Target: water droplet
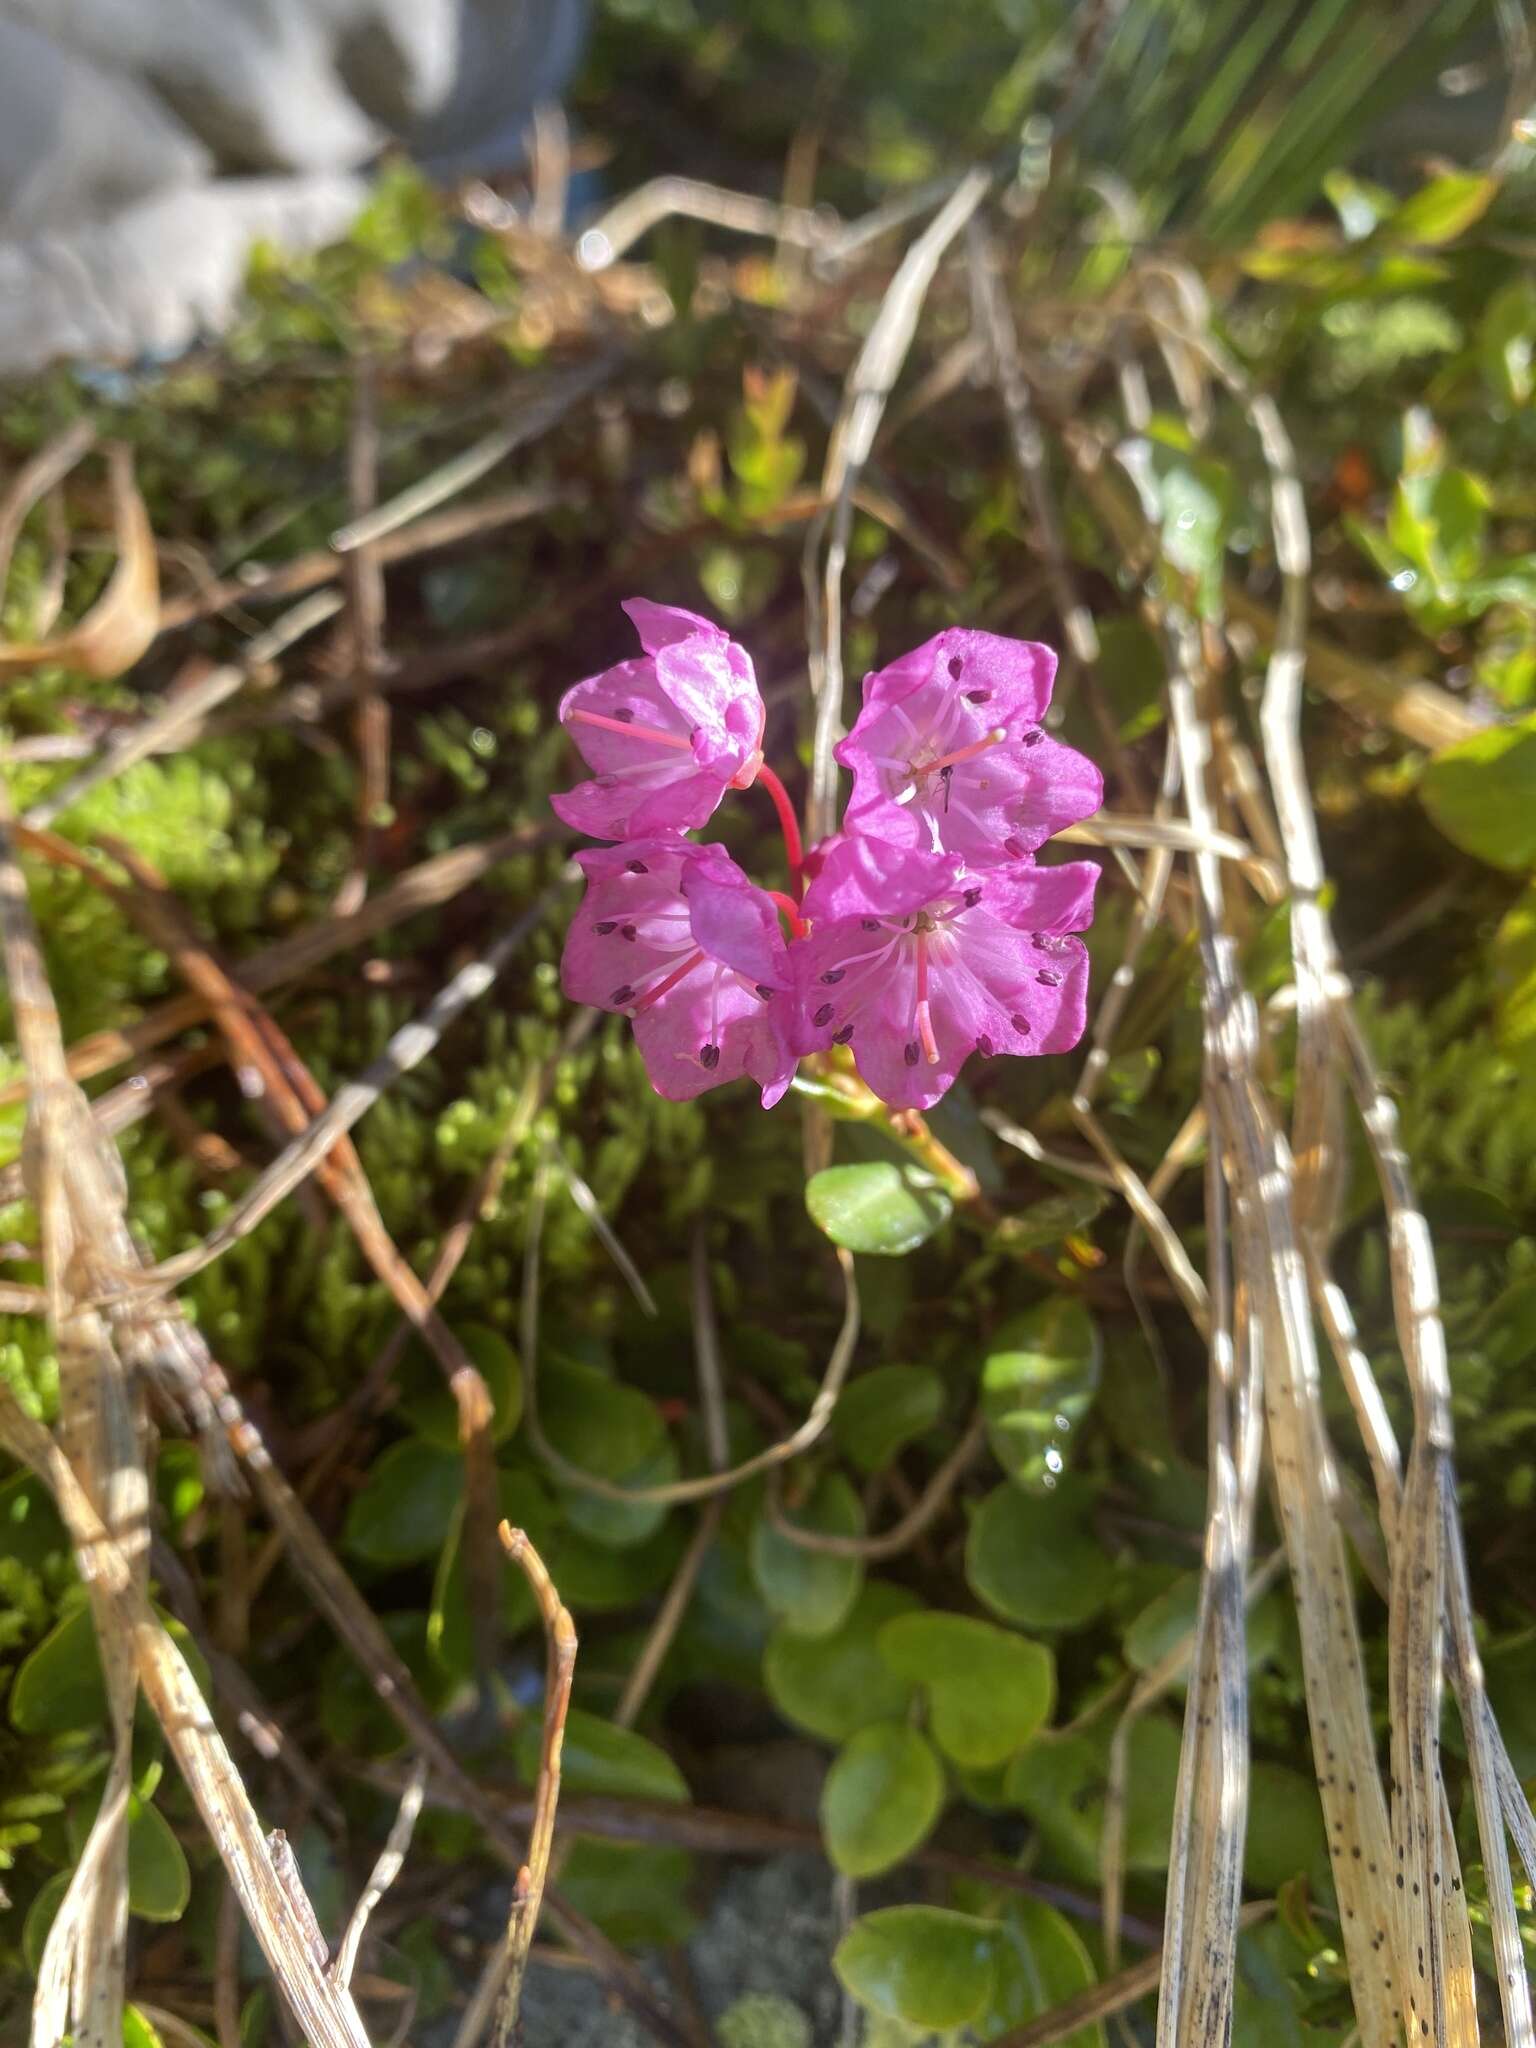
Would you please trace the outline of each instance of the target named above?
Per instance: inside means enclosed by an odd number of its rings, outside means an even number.
[[[1196,523],[1195,515],[1192,511],[1186,510],[1178,513],[1175,524],[1178,530],[1187,532],[1193,529]]]
[[[1054,1425],[1057,1430],[1064,1434],[1070,1433],[1071,1421],[1064,1415],[1058,1412],[1054,1418]]]
[[[1064,1462],[1060,1450],[1054,1445],[1049,1445],[1045,1451],[1044,1459],[1047,1470],[1050,1474],[1058,1474],[1062,1471]]]
[[[1390,581],[1393,588],[1401,592],[1405,592],[1412,589],[1416,584],[1418,580],[1417,572],[1409,568],[1405,568],[1391,577]]]

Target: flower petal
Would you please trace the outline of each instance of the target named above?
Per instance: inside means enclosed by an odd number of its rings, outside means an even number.
[[[897,917],[914,913],[929,902],[952,894],[960,864],[954,857],[920,851],[866,834],[840,835],[829,848],[805,896],[801,911],[811,921],[873,913]]]
[[[864,708],[836,755],[855,777],[844,826],[851,832],[873,833],[902,845],[958,854],[973,866],[1025,858],[1062,826],[1092,814],[1102,802],[1102,779],[1093,762],[1045,734],[1039,722],[1049,701],[1056,660],[1051,650],[1035,643],[951,629],[865,679]]]
[[[724,641],[727,637],[723,630],[712,622],[688,610],[639,597],[623,600],[621,607],[635,627],[643,649],[649,656],[700,633]]]

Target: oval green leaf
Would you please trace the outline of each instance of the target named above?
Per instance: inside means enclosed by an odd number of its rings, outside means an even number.
[[[354,1556],[380,1566],[401,1565],[436,1556],[442,1549],[463,1491],[463,1458],[415,1438],[391,1446],[374,1463],[365,1482],[350,1504],[345,1523],[345,1546]]]
[[[670,1484],[678,1475],[677,1451],[657,1406],[644,1393],[594,1368],[568,1363],[539,1377],[539,1418],[550,1446],[572,1465],[593,1476],[635,1490]],[[618,1549],[643,1543],[656,1533],[668,1510],[664,1503],[605,1499],[582,1486],[556,1479],[570,1525],[595,1543]]]
[[[864,1577],[861,1561],[813,1550],[797,1544],[771,1522],[764,1508],[752,1528],[749,1553],[753,1574],[766,1604],[787,1629],[802,1636],[825,1637],[839,1628],[852,1610]],[[823,1473],[806,1503],[785,1516],[792,1524],[823,1533],[857,1537],[865,1531],[863,1509],[849,1482],[839,1472]]]
[[[1066,1736],[1043,1736],[1016,1754],[1007,1767],[1006,1789],[1009,1802],[1028,1814],[1054,1857],[1069,1874],[1087,1883],[1097,1879],[1111,1728],[1101,1722],[1091,1732]],[[1128,1746],[1125,1848],[1126,1868],[1138,1871],[1166,1872],[1181,1739],[1180,1723],[1165,1715],[1147,1714],[1134,1723]]]
[[[1082,1521],[1076,1495],[1065,1488],[1036,1497],[1004,1483],[983,1501],[970,1526],[966,1555],[966,1579],[982,1601],[1002,1618],[1030,1628],[1067,1628],[1080,1626],[1101,1611],[1113,1588],[1113,1564]]]
[[[895,1364],[876,1368],[855,1378],[843,1391],[834,1414],[833,1435],[843,1453],[864,1474],[881,1470],[908,1444],[924,1434],[937,1420],[943,1408],[943,1384],[932,1368],[906,1364]]]
[[[1304,1873],[1316,1895],[1327,1896],[1331,1888],[1330,1865],[1323,1812],[1313,1776],[1262,1760],[1252,1765],[1244,1859],[1245,1874],[1252,1888],[1270,1894]]]
[[[691,1797],[687,1782],[669,1755],[652,1741],[587,1711],[573,1708],[568,1713],[561,1761],[562,1783],[571,1794],[639,1799],[669,1803],[688,1803]],[[530,1714],[517,1730],[515,1753],[519,1773],[525,1783],[533,1785],[538,1772],[543,1733],[538,1715]]]
[[[165,1818],[156,1807],[133,1797],[130,1802],[127,1857],[129,1910],[137,1917],[158,1922],[172,1922],[180,1918],[190,1899],[190,1872],[184,1852]]]
[[[436,1363],[421,1342],[414,1342],[401,1368],[402,1392],[396,1411],[424,1441],[456,1454],[460,1443],[458,1407]],[[522,1371],[516,1352],[500,1333],[486,1325],[468,1324],[456,1327],[454,1333],[470,1360],[482,1375],[493,1404],[492,1439],[499,1444],[511,1438],[519,1424],[523,1405]]]
[[[1010,1318],[991,1340],[982,1370],[982,1407],[994,1456],[1013,1480],[1032,1486],[1060,1471],[1072,1431],[1080,1425],[1098,1389],[1102,1351],[1097,1329],[1085,1305],[1079,1299],[1057,1294]]]
[[[882,1256],[903,1256],[927,1241],[948,1219],[953,1209],[949,1196],[916,1167],[891,1161],[875,1161],[830,1167],[814,1175],[806,1186],[806,1202],[811,1217],[834,1242],[854,1252]]]
[[[1492,727],[1435,754],[1425,767],[1420,785],[1421,799],[1437,827],[1460,848],[1487,863],[1512,872],[1528,872],[1536,862],[1536,716],[1516,723]]]
[[[858,1878],[877,1875],[898,1865],[926,1838],[943,1808],[945,1789],[943,1770],[929,1743],[915,1730],[900,1721],[884,1721],[862,1729],[851,1738],[834,1761],[824,1783],[820,1807],[822,1830],[830,1860],[845,1875]]]
[[[996,1952],[996,1976],[990,2008],[978,2030],[984,2040],[1022,2026],[1084,1992],[1098,1980],[1086,1948],[1073,1927],[1059,1912],[1044,1903],[1025,1899],[1010,1899],[1001,1914]],[[1095,2021],[1058,2037],[1062,2048],[1105,2048],[1104,2027]]]
[[[888,1907],[859,1918],[840,1942],[833,1958],[835,1972],[849,1993],[868,2010],[925,2031],[944,2031],[973,2022],[986,2008],[993,1993],[995,1931],[990,1923],[950,1909],[916,1905]]]
[[[913,1685],[895,1675],[880,1654],[878,1638],[886,1622],[917,1607],[916,1597],[902,1588],[880,1581],[866,1583],[842,1625],[830,1635],[811,1638],[780,1624],[768,1639],[763,1658],[764,1685],[775,1707],[787,1719],[826,1741],[841,1742],[872,1722],[904,1716],[913,1696]]]
[[[879,1634],[879,1652],[893,1674],[928,1688],[933,1738],[948,1757],[969,1769],[983,1769],[1003,1763],[1038,1731],[1051,1713],[1055,1686],[1054,1657],[1046,1647],[971,1616],[925,1612],[900,1617],[886,1624]]]

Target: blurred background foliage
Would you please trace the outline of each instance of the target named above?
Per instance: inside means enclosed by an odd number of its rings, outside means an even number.
[[[741,1090],[686,1107],[658,1101],[617,1019],[579,1036],[557,988],[563,908],[498,989],[358,1127],[380,1212],[419,1272],[509,1130],[506,1168],[444,1300],[495,1396],[502,1511],[533,1535],[583,1636],[565,1792],[576,1815],[561,1888],[620,1943],[676,1953],[706,1923],[723,1867],[699,1842],[749,1849],[753,1816],[796,1823],[842,1877],[817,1953],[704,2001],[726,2048],[794,2048],[832,2023],[811,1971],[839,1980],[876,2041],[963,2030],[990,2040],[1094,1981],[1104,1964],[1096,1894],[1110,1739],[1130,1685],[1191,1623],[1203,1521],[1204,1352],[1146,1257],[1123,1279],[1127,1216],[1100,1189],[1002,1149],[980,1111],[1071,1155],[1073,1059],[972,1073],[931,1121],[996,1209],[1023,1216],[1010,1243],[915,1172],[888,1132],[838,1125],[838,1167],[807,1186],[791,1104],[765,1118]],[[572,103],[575,207],[677,170],[851,217],[982,156],[1002,177],[1010,285],[1071,553],[1101,628],[1100,679],[1067,704],[1065,731],[1105,760],[1121,811],[1143,808],[1161,753],[1161,665],[1124,550],[1080,491],[1058,430],[1114,425],[1132,257],[1162,249],[1295,437],[1314,535],[1314,634],[1346,684],[1381,675],[1439,683],[1467,713],[1469,736],[1429,750],[1319,687],[1308,702],[1309,752],[1347,967],[1365,991],[1440,1251],[1461,1479],[1490,1684],[1521,1772],[1536,1774],[1536,288],[1532,286],[1528,37],[1508,6],[918,0],[603,0]],[[807,738],[800,551],[836,392],[888,279],[893,243],[824,293],[795,255],[664,224],[608,291],[401,163],[344,246],[258,265],[239,327],[218,348],[135,373],[64,372],[0,393],[8,465],[87,411],[132,448],[171,588],[321,548],[346,512],[345,453],[358,359],[374,364],[386,495],[421,477],[570,363],[608,357],[597,396],[517,452],[515,477],[541,508],[389,573],[390,658],[421,671],[397,696],[388,811],[376,821],[374,881],[547,815],[546,793],[569,777],[557,692],[624,645],[617,599],[635,590],[714,612],[747,641],[771,702],[770,741],[786,764]],[[493,1726],[473,1711],[460,1463],[448,1396],[423,1349],[357,1400],[399,1315],[339,1220],[316,1197],[289,1203],[189,1287],[187,1301],[297,1483],[332,1446],[314,1508],[468,1763],[487,1786],[530,1782],[544,1657],[530,1598],[509,1574]],[[70,839],[115,835],[154,861],[199,930],[231,962],[327,916],[354,856],[357,768],[349,722],[313,702],[347,660],[334,642],[288,657],[183,753],[140,763],[61,820]],[[250,1505],[210,1493],[193,1447],[168,1438],[158,1455],[159,1534],[183,1569],[159,1594],[203,1647],[233,1655],[321,1770],[324,1813],[269,1760],[241,1752],[270,1823],[288,1827],[331,1938],[382,1837],[404,1737],[276,1558]],[[1000,416],[985,383],[965,370],[922,393],[965,338],[964,265],[936,293],[854,530],[846,668],[854,676],[953,619],[1061,644]],[[105,1767],[100,1687],[81,1593],[56,1520],[34,1481],[0,1480],[0,2011],[14,2036]],[[856,1252],[865,1330],[832,1428],[783,1486],[792,1521],[843,1536],[888,1527],[953,1449],[974,1410],[986,1443],[934,1520],[901,1556],[867,1565],[794,1545],[757,1480],[730,1495],[680,1626],[635,1727],[613,1718],[699,1510],[613,1503],[554,1475],[525,1428],[518,1304],[530,1219],[546,1183],[538,1403],[553,1448],[574,1466],[634,1486],[708,1467],[694,1367],[693,1237],[714,1285],[734,1458],[769,1443],[806,1410],[841,1314],[826,1234]],[[1249,1617],[1257,1759],[1246,1874],[1253,1898],[1279,1902],[1244,1938],[1240,2048],[1318,2048],[1351,2032],[1295,1632],[1283,1578]],[[1230,627],[1232,706],[1241,726],[1276,597],[1263,467],[1239,409],[1189,406],[1148,351],[1163,553]],[[273,1009],[327,1094],[560,872],[551,829],[510,851],[443,909],[288,981]],[[473,1823],[431,1811],[376,1928],[370,1997],[412,2040],[444,2040],[503,1907]],[[162,1110],[124,1131],[133,1214],[157,1255],[195,1243],[274,1148],[206,1026],[175,1040]],[[135,1983],[209,2038],[221,1885],[147,1717],[139,1731],[133,1845]],[[1155,937],[1115,1046],[1103,1114],[1126,1159],[1150,1175],[1198,1098],[1198,992],[1187,928]],[[74,870],[27,864],[71,1042],[151,1016],[180,981],[168,958]],[[268,608],[255,592],[223,619],[193,620],[127,682],[38,671],[6,698],[8,739],[101,741]],[[1177,1692],[1131,1738],[1127,1905],[1143,1937],[1161,1906],[1177,1756]],[[1406,1422],[1380,1208],[1363,1153],[1353,1164],[1338,1270],[1396,1421]],[[1276,1088],[1286,1089],[1284,913],[1243,898],[1246,972],[1281,1020]],[[57,1374],[34,1322],[5,1318],[0,1371],[48,1416]],[[24,528],[3,598],[10,637],[32,631],[51,541],[41,516]],[[655,1299],[644,1315],[566,1188],[573,1174],[612,1222]],[[1030,1897],[921,1860],[925,1844],[1027,1872],[1046,1889]],[[1131,898],[1106,890],[1091,941],[1101,988],[1121,957]],[[749,808],[720,818],[733,849],[767,880],[779,856]],[[253,1953],[244,1958],[242,2040],[281,2038]],[[109,561],[89,544],[71,558],[66,611],[90,604]],[[1350,1486],[1370,1492],[1342,1394],[1330,1389]],[[0,1218],[23,1278],[35,1220],[13,1199]],[[19,807],[69,771],[37,759],[13,771]],[[1359,1583],[1371,1671],[1385,1670],[1383,1608]],[[1168,1198],[1198,1256],[1200,1175]],[[583,1832],[596,1800],[647,1818],[626,1833]],[[1453,1778],[1476,1922],[1476,1836]],[[3,1137],[13,1156],[20,1103],[8,1089]]]

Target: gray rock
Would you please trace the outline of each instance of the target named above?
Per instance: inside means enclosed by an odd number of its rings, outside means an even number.
[[[366,193],[359,173],[392,140],[441,168],[491,170],[517,159],[532,108],[558,94],[580,50],[586,0],[0,0],[0,374],[32,371],[61,356],[111,362],[178,350],[228,319],[253,241],[306,250],[342,233]]]

